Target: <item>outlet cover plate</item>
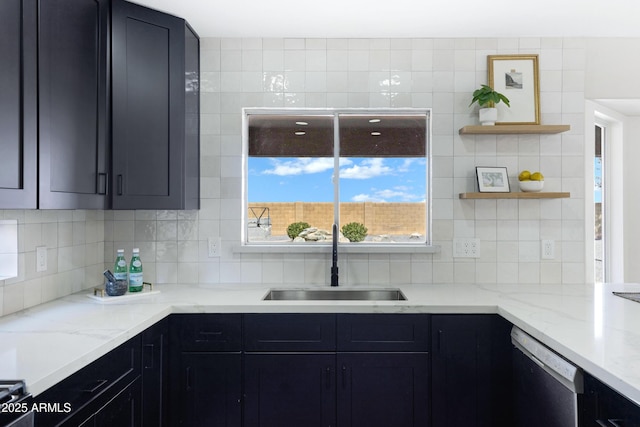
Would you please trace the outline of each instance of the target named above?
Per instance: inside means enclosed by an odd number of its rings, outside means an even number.
[[[474,238],[453,238],[453,257],[462,258],[480,258],[480,239]]]
[[[36,247],[36,272],[43,272],[47,270],[47,247],[45,246],[38,246],[40,247]]]
[[[221,243],[221,238],[219,237],[209,237],[207,242],[208,246],[208,256],[209,258],[220,257]]]
[[[541,241],[541,259],[546,260],[550,260],[555,259],[555,241],[553,240],[545,239]]]

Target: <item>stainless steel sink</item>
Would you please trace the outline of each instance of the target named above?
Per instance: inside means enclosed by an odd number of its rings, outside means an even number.
[[[313,301],[317,300],[340,301],[344,300],[365,301],[403,301],[407,300],[404,294],[398,289],[302,289],[272,289],[262,300],[309,300]]]

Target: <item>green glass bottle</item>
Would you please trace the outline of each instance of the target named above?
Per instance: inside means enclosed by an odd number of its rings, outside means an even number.
[[[142,264],[139,253],[139,248],[134,248],[129,269],[129,292],[137,292],[142,291],[143,287],[143,271]]]
[[[125,258],[123,249],[118,249],[113,273],[117,281],[118,280],[124,280],[126,281],[128,277],[128,273],[127,262]]]

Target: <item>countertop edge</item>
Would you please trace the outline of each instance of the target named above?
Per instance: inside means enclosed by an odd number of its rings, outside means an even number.
[[[526,301],[536,295],[540,301],[560,299],[576,300],[580,303],[593,304],[593,296],[577,287],[556,288],[543,286],[517,287],[471,285],[399,285],[410,301],[378,302],[328,302],[260,301],[269,285],[239,286],[232,285],[222,286],[178,285],[167,286],[160,297],[150,296],[148,300],[108,304],[95,303],[79,293],[18,313],[0,318],[0,333],[15,334],[21,330],[12,330],[22,321],[33,321],[39,316],[49,315],[48,311],[75,308],[89,318],[96,315],[100,320],[113,314],[134,318],[125,327],[115,328],[108,337],[99,336],[94,342],[81,346],[84,350],[35,378],[26,377],[29,392],[36,396],[169,315],[175,313],[283,313],[287,312],[320,313],[360,313],[497,314],[519,327],[592,375],[635,402],[640,402],[640,383],[636,386],[636,377],[624,378],[606,361],[601,363],[590,353],[565,342],[555,330],[552,319],[546,324],[538,318],[546,313],[553,317],[568,316],[554,307],[529,305]],[[570,333],[572,327],[586,328],[585,320],[568,318],[566,328]],[[611,304],[633,309],[637,307],[620,304],[637,304],[616,297]],[[640,347],[633,344],[633,356],[640,351]],[[634,290],[640,289],[640,285],[632,284]],[[0,372],[0,377],[5,376],[7,372]],[[209,299],[199,298],[206,294]],[[628,289],[622,284],[617,287]]]

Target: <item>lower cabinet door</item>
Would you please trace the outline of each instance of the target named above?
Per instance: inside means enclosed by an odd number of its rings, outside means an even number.
[[[141,425],[141,379],[139,376],[135,381],[131,383],[121,391],[95,414],[95,427],[112,427],[116,426],[127,427],[136,427]]]
[[[178,425],[190,427],[236,427],[241,425],[241,353],[214,353],[184,352],[179,355],[178,369],[173,373],[174,377],[170,381],[171,387],[169,409],[170,416],[173,420],[172,425]]]
[[[168,352],[168,319],[164,319],[142,332],[142,399],[143,411],[142,426],[147,427],[161,427],[167,424],[166,419],[169,408],[169,403],[167,398]]]
[[[511,342],[510,335],[511,324],[496,315],[456,314],[431,316],[432,334],[432,422],[435,427],[511,427],[515,425],[513,418]]]
[[[636,427],[640,426],[640,407],[608,386],[586,372],[584,378],[584,392],[583,399],[579,400],[580,416],[580,426],[585,427],[613,427],[617,426],[630,427]]]
[[[429,353],[338,353],[337,374],[337,405],[339,426],[364,427],[407,427],[428,426],[430,421],[429,380]]]
[[[247,353],[245,357],[245,427],[278,427],[293,426],[316,427],[336,427],[335,362],[335,353],[321,354],[311,353],[285,354]]]
[[[89,405],[77,414],[61,424],[53,424],[59,427],[137,427],[141,426],[141,378],[137,377],[136,379],[121,390],[113,397],[101,406],[97,406],[99,403]],[[46,423],[41,425],[50,425]]]

